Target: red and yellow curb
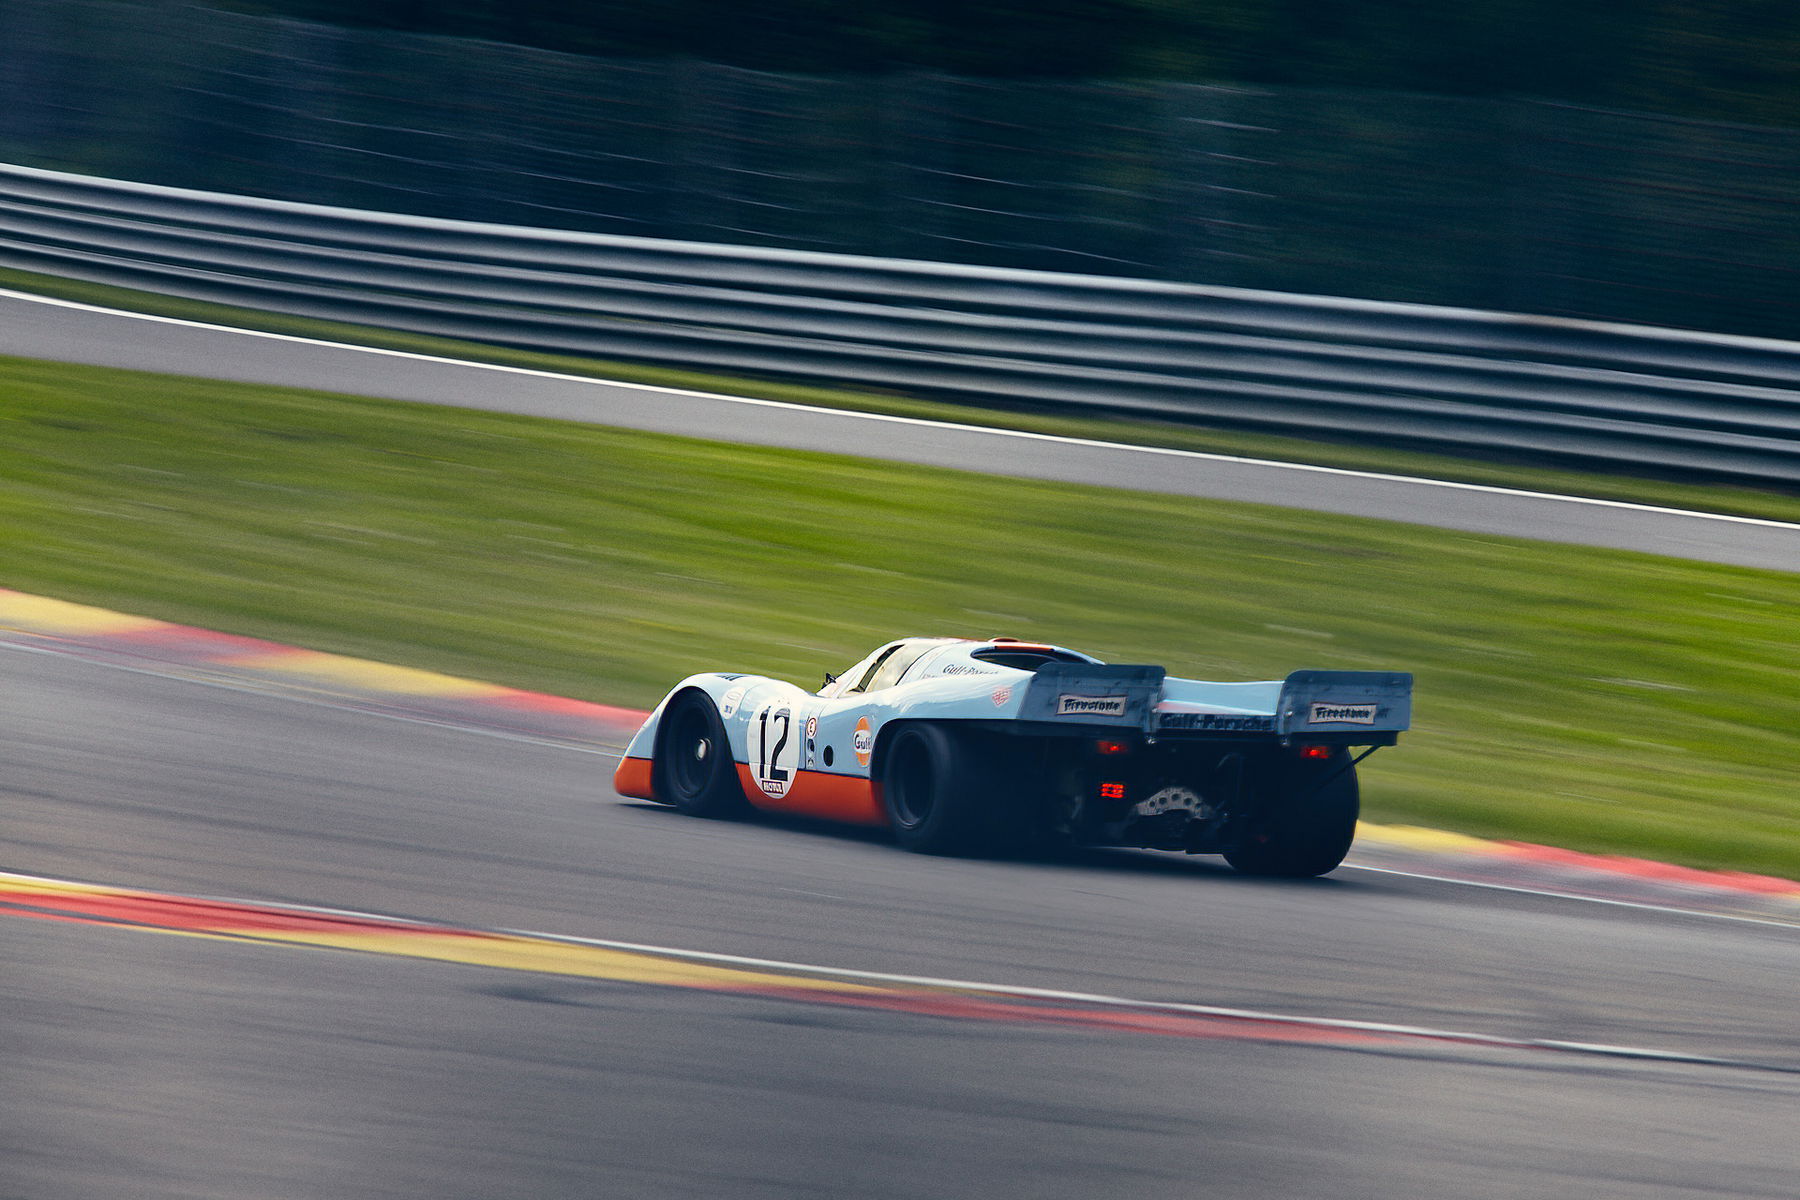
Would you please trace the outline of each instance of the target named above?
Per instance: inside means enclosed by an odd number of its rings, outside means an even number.
[[[806,969],[778,970],[719,962],[716,956],[690,956],[523,933],[472,930],[364,914],[175,895],[0,872],[0,915],[252,943],[345,951],[458,965],[966,1020],[994,1021],[1195,1038],[1226,1038],[1276,1042],[1355,1044],[1393,1041],[1396,1034],[1296,1019],[1195,1011],[1169,1011],[1173,1006],[1082,1003],[1069,997],[1038,998],[995,990],[980,994],[951,984],[910,986],[806,974]]]
[[[303,695],[325,696],[388,712],[451,720],[474,718],[484,725],[611,743],[630,735],[647,715],[641,711],[561,697],[167,622],[0,588],[0,629],[38,646],[129,663],[263,682]]]
[[[1545,869],[1562,869],[1570,873],[1610,877],[1679,890],[1723,893],[1745,897],[1800,902],[1800,881],[1730,870],[1706,870],[1628,856],[1597,854],[1509,840],[1490,840],[1433,829],[1401,825],[1384,826],[1361,821],[1356,835],[1359,847],[1383,847],[1449,857],[1473,858]]]

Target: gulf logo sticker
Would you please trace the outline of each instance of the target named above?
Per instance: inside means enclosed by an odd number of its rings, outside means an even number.
[[[858,720],[853,733],[852,747],[859,764],[866,766],[872,761],[873,737],[870,721],[866,716]]]

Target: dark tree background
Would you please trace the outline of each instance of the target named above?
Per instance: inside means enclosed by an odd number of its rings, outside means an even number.
[[[1788,0],[1361,0],[863,0],[305,0],[230,0],[231,8],[339,24],[464,36],[609,57],[687,57],[773,71],[836,74],[920,70],[999,78],[1163,79],[1365,88],[1476,96],[1531,97],[1752,123],[1800,126],[1800,3]]]

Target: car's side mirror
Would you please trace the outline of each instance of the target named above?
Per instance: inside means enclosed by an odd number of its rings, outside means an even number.
[[[837,682],[838,676],[828,672],[824,675],[824,680],[821,686],[821,690]]]

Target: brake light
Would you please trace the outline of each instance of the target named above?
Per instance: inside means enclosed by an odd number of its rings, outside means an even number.
[[[1124,782],[1102,782],[1099,788],[1099,794],[1102,799],[1115,800],[1125,799],[1126,789]]]
[[[1096,750],[1102,755],[1113,756],[1127,754],[1130,750],[1130,745],[1126,742],[1115,740],[1100,740],[1096,742]]]
[[[1303,758],[1321,760],[1330,758],[1333,752],[1331,747],[1322,745],[1308,745],[1300,747],[1299,753]]]

